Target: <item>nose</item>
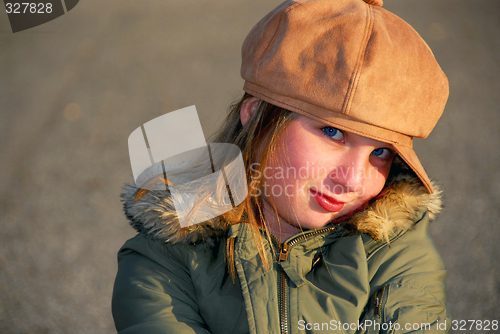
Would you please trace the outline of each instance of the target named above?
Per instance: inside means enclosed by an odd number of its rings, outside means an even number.
[[[364,192],[364,184],[371,167],[370,158],[371,150],[362,147],[360,148],[351,148],[344,151],[342,155],[329,175],[330,179],[333,183],[334,191],[337,194],[354,193],[358,194]]]

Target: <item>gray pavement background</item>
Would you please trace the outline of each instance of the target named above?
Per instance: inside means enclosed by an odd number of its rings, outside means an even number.
[[[123,214],[118,195],[123,183],[132,179],[127,144],[128,135],[141,124],[167,112],[195,104],[207,137],[216,129],[230,102],[242,94],[239,72],[241,43],[252,26],[280,2],[265,0],[208,1],[204,0],[133,1],[129,0],[86,0],[62,17],[41,26],[15,34],[11,33],[6,14],[0,16],[0,333],[114,333],[109,303],[116,269],[116,252],[126,239],[134,235]],[[430,176],[439,181],[445,191],[446,208],[431,228],[431,232],[449,270],[448,283],[449,306],[456,320],[500,320],[500,244],[497,240],[500,235],[500,106],[500,0],[386,0],[384,6],[411,23],[430,45],[450,81],[451,93],[445,113],[430,138],[416,141],[416,149]],[[492,332],[466,330],[470,333]]]

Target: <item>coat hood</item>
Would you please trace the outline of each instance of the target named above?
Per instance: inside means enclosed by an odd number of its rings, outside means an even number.
[[[429,214],[429,219],[433,221],[442,208],[441,190],[433,183],[435,191],[430,195],[425,187],[412,171],[404,167],[396,167],[396,172],[392,172],[381,195],[371,202],[363,209],[356,212],[348,219],[343,222],[359,233],[366,233],[376,240],[388,242],[394,234],[412,227],[426,210]],[[135,194],[139,188],[135,185],[126,184],[121,195],[125,213],[133,228],[139,232],[152,238],[174,243],[182,241],[190,243],[203,242],[214,237],[225,235],[230,227],[229,223],[218,217],[211,220],[184,228],[180,227],[171,198],[167,191],[150,191],[137,200]]]

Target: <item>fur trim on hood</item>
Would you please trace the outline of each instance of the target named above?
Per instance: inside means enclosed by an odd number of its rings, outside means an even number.
[[[442,208],[441,192],[437,186],[433,184],[435,192],[430,195],[417,177],[413,176],[411,171],[399,168],[397,173],[388,179],[383,195],[370,203],[366,208],[357,212],[343,224],[349,224],[357,232],[369,234],[373,239],[388,242],[392,236],[402,230],[406,230],[412,227],[425,211],[429,211],[429,220],[433,221]],[[135,196],[138,186],[126,184],[121,195],[124,206],[125,213],[131,224],[137,231],[153,238],[175,243],[180,241],[191,242],[203,242],[212,237],[225,235],[230,227],[229,223],[220,218],[215,218],[205,222],[184,228],[180,227],[171,198],[166,191],[150,191],[139,199],[135,201]]]

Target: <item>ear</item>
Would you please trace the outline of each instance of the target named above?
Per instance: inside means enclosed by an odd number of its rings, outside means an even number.
[[[258,105],[261,100],[255,97],[251,97],[244,100],[241,107],[240,113],[240,117],[242,125],[245,126],[248,122],[257,109]]]

